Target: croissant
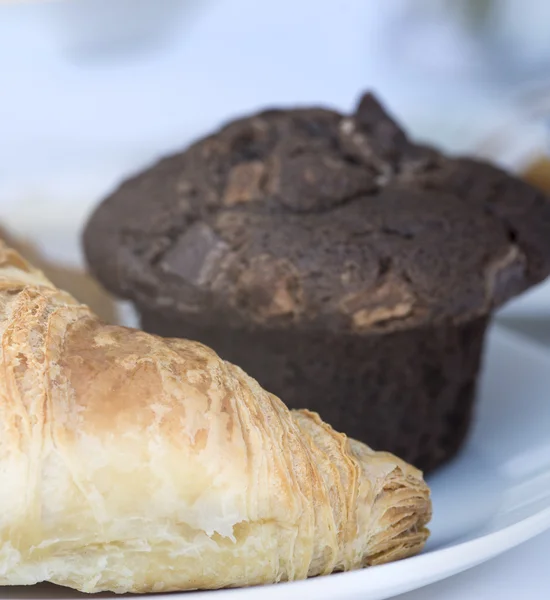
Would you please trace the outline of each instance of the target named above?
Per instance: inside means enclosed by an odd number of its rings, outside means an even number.
[[[0,380],[0,585],[25,585],[48,581],[85,592],[141,593],[240,586],[287,581],[383,563],[416,554],[426,542],[431,511],[429,492],[420,472],[389,453],[377,452],[336,432],[308,410],[291,411],[239,368],[220,359],[211,349],[192,341],[160,338],[132,329],[104,324],[84,305],[57,288],[13,250],[0,241],[0,320],[2,376]]]

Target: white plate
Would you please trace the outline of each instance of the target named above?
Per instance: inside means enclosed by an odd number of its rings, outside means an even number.
[[[458,459],[431,479],[435,512],[429,545],[422,555],[396,563],[349,573],[266,587],[171,595],[185,600],[213,598],[217,600],[245,600],[260,597],[264,600],[314,598],[318,600],[381,600],[440,580],[479,564],[509,549],[550,528],[550,437],[547,432],[550,421],[550,355],[521,338],[497,328],[489,336],[475,427],[466,448]],[[35,586],[27,588],[0,588],[0,600],[76,598],[80,596],[72,591],[52,586]]]
[[[547,280],[515,299],[500,310],[500,315],[506,317],[517,317],[521,318],[528,317],[533,317],[537,318],[546,317],[550,318],[550,280]]]

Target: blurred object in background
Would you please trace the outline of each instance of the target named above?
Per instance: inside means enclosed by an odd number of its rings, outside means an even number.
[[[523,173],[524,179],[532,185],[549,194],[550,194],[550,158],[546,157],[539,157],[529,164]]]
[[[418,72],[437,72],[452,69],[452,76],[465,76],[470,78],[476,75],[509,82],[547,72],[550,64],[550,36],[548,30],[550,19],[550,3],[544,0],[398,0],[393,6],[400,5],[394,12],[393,27],[400,32],[388,45],[387,55],[399,56],[407,66],[412,66]]]
[[[44,23],[64,53],[72,60],[111,60],[119,56],[139,55],[169,43],[171,37],[184,20],[208,0],[140,0],[58,0],[44,3],[39,9],[43,15]]]
[[[481,31],[485,31],[494,53],[499,57],[501,62],[506,68],[503,74],[505,78],[516,77],[522,80],[526,77],[549,76],[550,58],[550,3],[545,0],[467,0],[473,9],[479,4],[486,4],[487,8],[483,22],[484,27]]]

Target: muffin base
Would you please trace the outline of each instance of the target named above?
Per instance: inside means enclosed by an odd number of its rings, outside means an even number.
[[[451,459],[460,449],[469,429],[488,318],[484,317],[459,325],[448,325],[388,333],[361,336],[326,332],[300,332],[257,330],[241,330],[218,326],[198,326],[184,319],[176,320],[151,312],[141,311],[142,326],[147,331],[165,336],[194,339],[212,347],[223,358],[240,366],[266,389],[279,397],[291,408],[307,408],[316,412],[337,430],[366,443],[375,449],[392,452],[426,472],[431,471]]]

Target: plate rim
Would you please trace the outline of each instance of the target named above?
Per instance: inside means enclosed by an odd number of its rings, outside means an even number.
[[[288,599],[294,597],[288,595],[291,587],[293,593],[307,585],[306,594],[315,594],[316,600],[327,600],[337,598],[335,591],[342,588],[342,580],[346,579],[346,594],[350,596],[361,593],[368,599],[364,584],[368,582],[369,592],[376,592],[387,588],[385,575],[388,570],[397,571],[411,571],[416,569],[419,573],[417,579],[423,580],[419,586],[410,576],[401,586],[398,582],[386,598],[424,587],[452,576],[483,563],[545,532],[550,530],[550,506],[518,522],[479,537],[392,563],[343,573],[338,573],[304,580],[244,588],[229,588],[223,591],[237,593],[243,597],[248,597],[262,589],[262,599],[280,598],[282,587],[286,590]],[[177,592],[170,595],[174,598],[211,598],[222,590],[209,590],[205,591]],[[429,564],[434,563],[444,565],[450,561],[454,562],[451,570],[444,566],[438,570],[429,570]],[[363,581],[368,576],[369,582]],[[426,572],[431,572],[427,578]]]

